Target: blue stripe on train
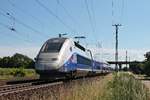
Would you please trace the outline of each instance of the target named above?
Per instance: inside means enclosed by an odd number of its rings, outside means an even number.
[[[70,59],[60,68],[60,71],[64,72],[75,71],[77,68],[81,68],[81,69],[92,69],[92,66],[89,65],[85,65],[85,64],[79,64],[78,62],[75,63],[75,62],[72,62],[72,58],[73,58],[73,56],[75,56],[80,54],[75,53],[70,57]],[[93,69],[97,69],[97,70],[100,69],[100,67],[98,68],[95,66],[94,65],[97,65],[97,63],[95,61],[93,61]],[[81,56],[81,55],[80,55]],[[83,56],[82,56],[83,57]],[[92,65],[92,64],[91,65]],[[99,65],[99,64],[98,65]]]

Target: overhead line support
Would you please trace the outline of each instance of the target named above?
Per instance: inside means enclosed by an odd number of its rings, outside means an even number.
[[[115,50],[115,62],[116,62],[115,66],[115,70],[118,71],[118,34],[119,26],[123,26],[120,24],[115,24],[111,25],[114,26],[116,30],[115,34],[116,33],[115,41],[116,39]]]

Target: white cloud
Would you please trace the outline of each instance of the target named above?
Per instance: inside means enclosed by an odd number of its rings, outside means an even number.
[[[138,50],[140,49],[119,49],[119,60],[121,61],[125,61],[126,57],[126,50],[127,50],[128,54],[128,61],[130,58],[130,61],[135,61],[135,60],[139,61],[143,61],[145,58],[144,59],[144,54],[149,50],[145,49],[142,49]],[[114,57],[115,53],[115,50],[110,48],[91,48],[92,52],[93,50],[93,55],[95,58],[104,60],[109,61],[114,61],[115,59],[115,55]]]

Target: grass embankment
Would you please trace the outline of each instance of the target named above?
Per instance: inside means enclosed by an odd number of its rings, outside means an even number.
[[[60,99],[65,100],[104,100],[107,90],[106,90],[108,82],[113,78],[111,77],[113,76],[109,75],[108,76],[104,78],[100,78],[92,81],[90,80],[86,81],[86,80],[80,83],[81,82],[74,83],[72,88],[69,88],[70,92],[69,90],[69,93],[67,88],[67,95],[66,92],[62,92],[65,93],[61,95],[62,98]]]
[[[70,89],[68,89],[72,91],[67,92],[67,95],[65,91],[64,94],[62,96],[61,100],[150,100],[149,92],[147,88],[141,83],[141,81],[135,79],[133,75],[128,73],[115,73],[115,74],[107,76],[107,77],[101,80],[97,81],[89,82],[77,83]]]
[[[108,91],[107,90],[108,94],[106,96],[107,99],[105,100],[150,100],[150,96],[149,96],[150,94],[148,90],[148,88],[146,88],[144,84],[141,83],[141,81],[135,79],[135,78],[132,74],[128,73],[117,73],[119,74],[114,74],[113,80],[109,82],[107,87]]]
[[[37,76],[37,75],[34,69],[30,69],[16,68],[0,68],[0,79],[9,79],[13,78],[26,77],[33,77]]]
[[[77,81],[66,82],[66,83],[56,87],[48,87],[22,93],[21,92],[16,94],[17,95],[12,97],[16,99],[13,99],[10,94],[10,97],[6,96],[6,98],[4,99],[1,100],[5,100],[8,98],[10,98],[13,100],[55,100],[150,100],[150,97],[148,89],[141,83],[141,81],[135,79],[133,75],[128,73],[113,73],[115,74],[110,74],[104,77],[88,79]]]

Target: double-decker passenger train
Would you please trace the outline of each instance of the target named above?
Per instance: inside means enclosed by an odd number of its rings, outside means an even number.
[[[85,48],[81,45],[70,38],[66,38],[60,37],[62,38],[52,38],[46,41],[43,45],[36,58],[35,67],[35,68],[38,74],[39,73],[41,78],[54,77],[69,77],[80,76],[84,76],[99,73],[106,73],[110,71],[110,68],[108,63],[106,62],[102,62],[97,60],[93,60],[91,51]]]

